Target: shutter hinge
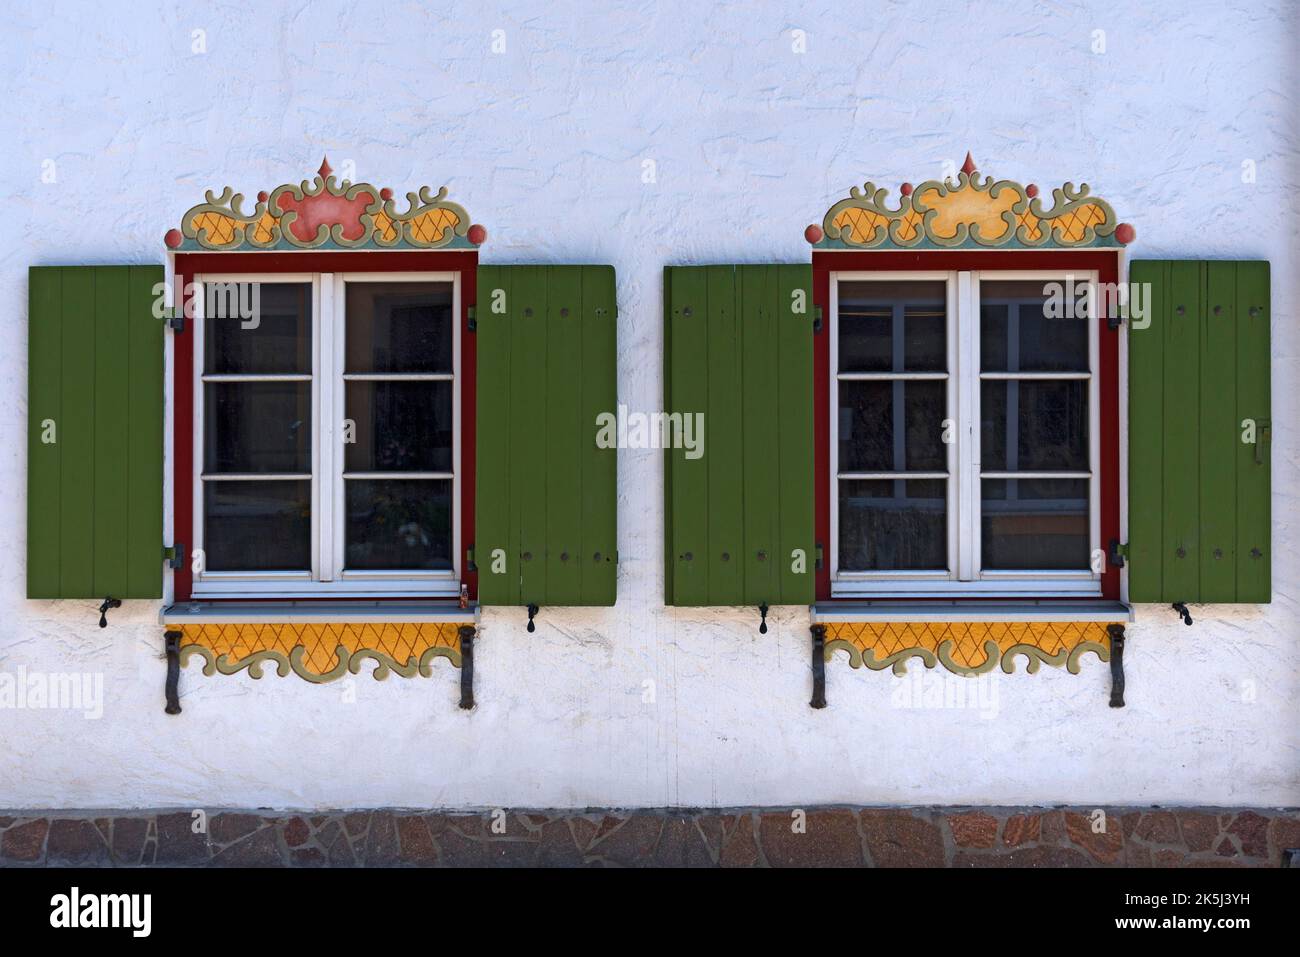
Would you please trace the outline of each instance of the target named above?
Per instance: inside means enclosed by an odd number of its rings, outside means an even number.
[[[819,572],[823,570],[824,552],[823,542],[817,541],[815,547],[815,570]]]
[[[1112,330],[1118,330],[1122,324],[1126,321],[1126,317],[1119,314],[1120,310],[1115,310],[1113,314],[1108,317],[1107,322],[1108,328]]]
[[[1124,567],[1130,555],[1130,546],[1127,544],[1121,544],[1118,540],[1112,539],[1109,546],[1108,552],[1109,564],[1115,567]]]
[[[821,305],[816,305],[814,309],[814,316],[813,329],[815,335],[821,332],[823,327],[823,309]]]
[[[468,316],[467,328],[469,332],[476,332],[477,327],[476,316],[476,306],[469,306],[467,309],[467,318]]]
[[[164,327],[178,334],[185,332],[185,320],[183,307],[172,307],[167,315],[163,316]]]
[[[478,570],[476,563],[474,545],[472,544],[466,548],[467,571],[472,572],[477,572]]]
[[[187,555],[185,543],[178,541],[175,545],[163,548],[163,556],[168,566],[174,570],[182,569]]]

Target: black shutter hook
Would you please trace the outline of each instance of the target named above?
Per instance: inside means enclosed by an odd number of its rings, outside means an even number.
[[[107,595],[103,602],[99,608],[100,615],[99,624],[100,628],[107,628],[106,612],[110,609],[118,608],[122,604],[121,600]]]
[[[535,632],[534,616],[539,612],[539,606],[535,604],[529,604],[527,607],[528,616],[527,631],[531,633]]]
[[[769,606],[765,602],[759,605],[761,620],[759,631],[760,634],[766,634],[768,630],[766,619],[769,610]]]

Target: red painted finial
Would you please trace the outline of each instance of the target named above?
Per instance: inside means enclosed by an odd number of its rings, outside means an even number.
[[[969,176],[975,172],[977,168],[973,160],[971,153],[969,151],[966,155],[965,162],[961,168],[961,172],[965,173]]]
[[[821,241],[824,236],[823,229],[815,224],[810,224],[806,229],[804,235],[806,240],[809,244],[814,245]]]
[[[174,228],[167,231],[164,237],[165,244],[171,249],[179,248],[183,241],[183,235],[180,230]]]
[[[1120,223],[1116,228],[1114,233],[1116,240],[1122,244],[1127,245],[1133,242],[1136,237],[1136,233],[1135,229],[1131,224],[1125,223]]]
[[[912,194],[914,187],[910,182],[903,182],[900,187],[900,192],[902,196],[909,196]]]
[[[333,170],[328,163],[327,157],[324,157],[320,168],[318,172],[322,179],[328,178],[332,174]]]
[[[477,246],[486,241],[487,237],[487,231],[481,224],[472,224],[467,231],[467,237],[471,243]]]

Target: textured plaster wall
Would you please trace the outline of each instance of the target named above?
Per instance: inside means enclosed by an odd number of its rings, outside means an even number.
[[[0,806],[526,806],[876,803],[1300,805],[1300,557],[1293,519],[1300,478],[1297,462],[1297,43],[1297,7],[1281,2],[902,4],[701,4],[672,1],[626,4],[112,3],[7,5],[0,17],[0,332],[0,669],[103,673],[104,717],[27,709],[0,711]],[[1084,179],[1138,229],[1135,256],[1261,257],[1273,261],[1274,597],[1271,607],[1196,608],[1193,629],[1160,607],[1141,607],[1128,649],[1128,708],[1107,709],[1108,668],[1090,658],[1079,677],[1051,669],[998,680],[996,712],[896,707],[897,678],[849,668],[842,657],[828,666],[830,708],[811,711],[807,609],[779,608],[765,637],[752,610],[664,610],[660,454],[619,453],[619,603],[614,609],[544,612],[529,636],[522,611],[488,611],[477,650],[476,711],[457,711],[457,671],[440,662],[432,679],[374,681],[319,687],[295,679],[182,676],[184,716],[165,717],[157,605],[130,602],[100,631],[92,602],[25,601],[26,270],[30,264],[160,262],[162,233],[208,188],[230,184],[246,194],[353,159],[359,177],[397,190],[444,183],[492,233],[484,257],[497,262],[611,262],[619,272],[619,398],[637,410],[654,410],[661,394],[661,267],[666,263],[805,260],[802,230],[853,184],[926,179],[971,149],[984,172],[1049,186]],[[506,53],[491,53],[492,31],[505,30]],[[657,183],[642,183],[643,160],[656,161]],[[807,53],[792,52],[794,29],[806,31]],[[1241,182],[1245,159],[1256,162],[1257,182]],[[206,54],[190,51],[197,29],[206,31]],[[57,182],[41,182],[44,161],[54,160]]]

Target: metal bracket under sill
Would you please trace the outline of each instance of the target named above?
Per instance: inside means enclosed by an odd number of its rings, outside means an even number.
[[[255,602],[198,600],[176,603],[162,609],[159,620],[164,624],[220,624],[282,622],[326,622],[344,624],[402,622],[479,622],[479,605],[473,602],[462,608],[458,601],[422,601],[400,600],[378,601],[261,601]]]
[[[968,600],[886,601],[856,600],[821,602],[809,607],[813,623],[872,621],[915,622],[1101,622],[1134,621],[1132,607],[1120,601],[1096,600]]]

